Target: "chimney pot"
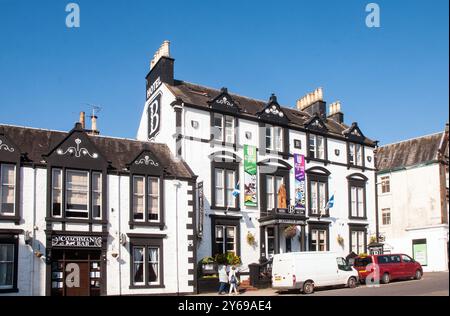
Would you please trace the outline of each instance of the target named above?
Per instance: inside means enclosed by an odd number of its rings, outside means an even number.
[[[81,124],[81,128],[84,129],[85,129],[85,112],[80,112],[80,114],[79,123]]]

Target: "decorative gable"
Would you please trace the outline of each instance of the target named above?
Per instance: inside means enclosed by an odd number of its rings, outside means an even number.
[[[85,131],[81,127],[81,126],[78,122],[74,128],[63,141],[54,147],[48,155],[45,155],[46,160],[47,158],[51,164],[55,166],[65,166],[84,169],[104,169],[109,164],[103,156],[89,138]]]
[[[12,142],[0,131],[0,161],[16,162],[20,157],[20,151],[18,147]]]
[[[344,136],[348,138],[349,140],[358,141],[363,141],[365,140],[365,136],[364,135],[361,131],[356,122],[354,122],[350,127],[342,132]]]
[[[290,121],[289,120],[286,115],[283,111],[281,107],[278,103],[275,94],[272,94],[266,107],[258,114],[260,119],[271,121],[277,123],[286,124]]]
[[[328,129],[323,121],[317,113],[315,115],[305,122],[305,128],[308,129],[326,133],[328,130]]]
[[[208,101],[209,104],[212,109],[216,109],[222,111],[234,113],[238,113],[240,110],[236,103],[235,103],[233,99],[228,93],[228,92],[227,88],[222,88],[220,93],[217,97],[210,101]]]
[[[148,150],[143,150],[129,165],[130,171],[135,174],[156,175],[160,176],[163,174],[164,170],[160,162],[153,153]]]

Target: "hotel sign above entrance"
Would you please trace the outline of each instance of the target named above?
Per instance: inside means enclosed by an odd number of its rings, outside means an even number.
[[[96,236],[72,236],[60,235],[56,235],[52,237],[52,247],[58,247],[81,248],[101,248],[102,244],[102,237]]]

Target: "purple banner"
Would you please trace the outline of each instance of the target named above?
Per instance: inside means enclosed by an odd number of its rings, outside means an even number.
[[[294,154],[295,179],[295,209],[306,209],[306,190],[305,163],[305,159],[304,155]]]

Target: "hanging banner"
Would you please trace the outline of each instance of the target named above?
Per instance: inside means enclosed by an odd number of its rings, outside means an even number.
[[[197,216],[197,234],[200,239],[203,235],[203,222],[205,210],[204,205],[204,185],[203,181],[202,181],[197,184],[198,209]]]
[[[304,155],[294,154],[295,179],[295,209],[306,209],[306,190],[305,163],[305,159]]]
[[[257,206],[257,174],[256,147],[248,145],[244,145],[244,188],[245,186],[244,193],[244,202],[245,206],[253,206],[253,207]]]

